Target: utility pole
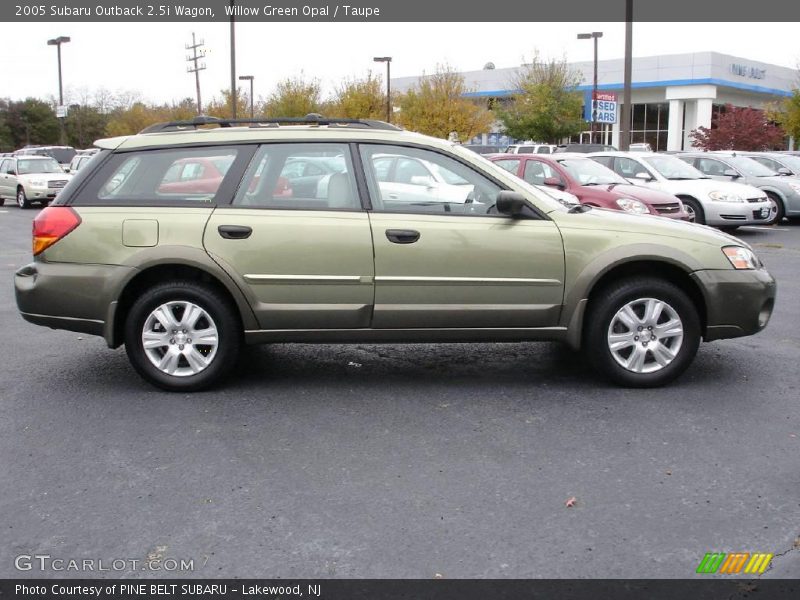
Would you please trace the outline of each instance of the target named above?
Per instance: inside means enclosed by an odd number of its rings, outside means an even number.
[[[203,48],[204,44],[204,40],[196,41],[195,33],[192,31],[192,43],[185,46],[185,50],[191,50],[192,54],[186,56],[186,61],[194,64],[187,67],[187,72],[195,74],[197,106],[197,115],[202,114],[201,92],[200,87],[199,72],[206,69],[206,63],[198,62],[206,56],[206,52]]]
[[[386,122],[391,123],[392,110],[391,99],[390,70],[390,68],[392,57],[388,56],[382,57],[374,57],[373,62],[386,63],[387,68],[386,75],[386,86],[387,104],[386,109],[387,113]]]
[[[623,151],[629,150],[631,133],[631,90],[632,68],[632,35],[633,13],[633,0],[626,0],[625,17],[626,24],[625,33],[624,79],[623,103],[622,105],[619,149]]]
[[[598,84],[598,39],[603,37],[603,32],[593,32],[589,33],[578,34],[576,39],[593,39],[594,45],[594,66],[593,87],[591,107],[591,122],[590,143],[594,142],[595,125],[597,118],[597,112],[596,108],[597,104]]]

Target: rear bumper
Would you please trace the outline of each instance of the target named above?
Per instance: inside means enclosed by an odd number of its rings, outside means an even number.
[[[121,282],[128,277],[133,269],[129,267],[106,265],[92,265],[65,263],[49,263],[44,261],[31,263],[19,269],[15,274],[15,292],[18,309],[25,320],[35,324],[57,329],[62,329],[94,335],[104,336],[110,307],[115,298],[114,294]]]
[[[691,274],[705,295],[707,324],[704,340],[708,341],[752,335],[765,328],[772,313],[776,294],[776,281],[765,269],[753,270],[702,270]]]

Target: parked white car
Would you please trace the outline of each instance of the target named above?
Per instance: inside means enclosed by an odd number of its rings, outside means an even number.
[[[558,147],[557,145],[547,144],[538,144],[530,142],[522,143],[510,145],[504,150],[504,153],[515,154],[551,154],[555,152]]]
[[[610,168],[635,185],[641,185],[670,193],[681,199],[692,221],[733,230],[738,226],[770,223],[773,206],[763,191],[750,185],[713,180],[675,156],[654,153],[599,152],[588,155],[594,160]]]
[[[29,208],[32,202],[36,202],[45,207],[60,191],[68,182],[71,176],[63,171],[58,162],[53,158],[48,156],[26,155],[7,157],[0,159],[0,205],[4,204],[6,199],[15,199],[19,207],[25,209]]]
[[[464,204],[474,201],[473,194],[474,186],[457,174],[441,166],[413,156],[399,156],[386,154],[374,155],[373,162],[380,190],[385,200],[416,203],[448,203]]]

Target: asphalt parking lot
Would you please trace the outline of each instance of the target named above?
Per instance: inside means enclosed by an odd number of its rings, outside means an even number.
[[[123,349],[108,350],[102,339],[32,326],[18,317],[11,283],[15,269],[30,261],[30,222],[37,212],[6,205],[0,209],[0,325],[4,340],[0,364],[0,577],[137,576],[367,578],[691,577],[705,552],[768,552],[777,555],[765,577],[800,577],[800,380],[797,367],[800,336],[800,224],[740,229],[740,237],[753,245],[779,283],[776,310],[768,329],[757,336],[702,345],[694,365],[677,383],[659,390],[617,390],[588,372],[581,358],[553,344],[341,345],[279,345],[249,348],[235,379],[218,391],[189,395],[156,392],[132,371]],[[132,568],[95,573],[14,568],[19,555],[45,555],[62,559],[127,560],[157,557],[194,560],[193,572],[140,572]]]

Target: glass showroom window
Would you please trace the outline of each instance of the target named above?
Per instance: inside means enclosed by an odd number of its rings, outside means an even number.
[[[669,103],[647,103],[645,104],[633,104],[631,114],[631,143],[649,143],[653,151],[667,150]]]

